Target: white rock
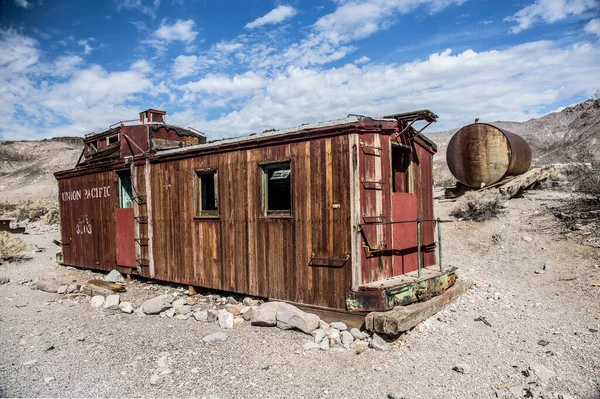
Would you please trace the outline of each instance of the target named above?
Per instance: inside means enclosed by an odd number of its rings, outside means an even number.
[[[186,304],[179,307],[176,307],[176,313],[180,315],[189,315],[193,310],[192,306]]]
[[[58,287],[57,292],[59,294],[66,294],[69,286],[67,285],[62,285]]]
[[[152,385],[156,385],[161,384],[164,380],[164,376],[162,375],[153,374],[150,378],[150,384]]]
[[[146,314],[158,314],[167,309],[171,307],[171,304],[174,298],[170,295],[163,295],[156,297],[143,302],[141,307],[143,312]]]
[[[44,380],[45,383],[49,383],[55,380],[55,377],[45,377]]]
[[[235,316],[234,319],[234,325],[242,325],[244,322],[244,318],[239,316]]]
[[[326,330],[330,328],[330,325],[324,321],[323,320],[319,320],[319,328],[322,329]]]
[[[550,380],[556,376],[556,373],[552,370],[543,365],[539,364],[534,364],[530,366],[530,368],[543,384],[547,384]]]
[[[207,344],[210,344],[222,342],[226,341],[228,339],[228,335],[222,332],[218,332],[207,335],[203,338],[203,342]]]
[[[248,312],[248,311],[252,309],[251,308],[250,306],[242,306],[242,307],[239,314],[242,315],[243,315]]]
[[[354,339],[351,333],[347,331],[342,331],[340,335],[341,335],[341,342],[344,347],[348,349],[350,346],[350,345],[354,340]]]
[[[107,274],[104,278],[104,282],[105,281],[113,283],[117,283],[124,282],[125,280],[123,276],[116,270],[112,270],[111,272]]]
[[[180,307],[184,305],[187,305],[187,299],[183,298],[179,298],[181,299],[178,299],[173,302],[172,301],[172,306],[178,308],[176,307]]]
[[[105,300],[103,296],[99,295],[92,297],[90,301],[90,305],[94,308],[99,308],[103,306]]]
[[[220,327],[226,329],[232,329],[234,324],[234,315],[226,311],[225,311],[218,314],[218,322]]]
[[[318,349],[319,348],[319,344],[314,342],[308,342],[303,345],[303,349],[306,350]]]
[[[104,309],[114,310],[117,309],[120,301],[120,297],[117,293],[113,295],[108,295],[105,299],[104,306],[103,304]]]
[[[369,344],[370,347],[376,350],[383,351],[385,351],[389,349],[389,344],[381,337],[378,334],[374,333],[372,339]]]
[[[297,329],[309,335],[314,330],[318,328],[319,317],[314,314],[304,312],[292,305],[285,303],[280,303],[277,309],[276,317],[277,321],[277,327],[284,330],[291,329]]]
[[[207,321],[208,319],[208,314],[207,310],[201,309],[203,310],[199,310],[193,313],[193,317],[198,321]]]
[[[331,328],[328,330],[329,344],[331,347],[342,344],[341,343],[340,331],[334,328]]]
[[[348,329],[346,324],[342,322],[332,322],[330,325],[331,327],[336,329],[340,331],[344,331]]]
[[[257,326],[275,326],[277,323],[277,311],[280,304],[279,302],[268,302],[263,304],[257,309],[255,311],[252,318],[251,324]]]
[[[352,344],[352,345],[356,351],[356,354],[359,354],[365,351],[367,348],[369,344],[365,341],[359,341],[354,341]]]
[[[129,313],[129,314],[133,312],[133,308],[131,303],[129,302],[121,302],[118,306],[121,311],[125,313]]]
[[[317,345],[318,344],[328,335],[326,330],[322,329],[318,329],[313,332],[314,334],[314,341]]]
[[[328,350],[330,347],[329,342],[329,338],[325,337],[319,344],[319,349],[324,350]]]
[[[176,312],[176,308],[169,308],[164,312],[166,317],[172,318],[174,317]]]
[[[217,320],[217,319],[219,312],[218,310],[214,309],[208,309],[207,312],[207,321],[209,321],[209,322]]]
[[[358,340],[362,340],[367,338],[368,336],[369,335],[361,331],[357,328],[353,328],[351,329],[350,330],[350,334],[352,335],[354,339]]]

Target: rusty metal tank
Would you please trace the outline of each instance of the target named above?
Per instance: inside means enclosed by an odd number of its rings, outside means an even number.
[[[497,182],[508,176],[514,176],[527,172],[531,164],[532,156],[530,147],[523,138],[515,134],[485,123],[475,123],[463,127],[453,136],[449,143],[446,155],[448,167],[455,178],[461,183],[470,187],[488,186]]]

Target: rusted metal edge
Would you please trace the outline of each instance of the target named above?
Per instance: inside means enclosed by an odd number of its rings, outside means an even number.
[[[349,312],[380,311],[385,311],[390,310],[397,306],[402,306],[421,301],[425,301],[435,296],[442,294],[456,282],[456,267],[445,270],[437,275],[405,283],[398,284],[397,286],[365,291],[348,292],[346,298],[346,304]]]

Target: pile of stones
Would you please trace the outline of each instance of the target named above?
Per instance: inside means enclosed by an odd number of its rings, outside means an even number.
[[[291,304],[280,302],[265,302],[248,296],[239,301],[231,296],[225,297],[218,295],[196,295],[184,297],[182,287],[179,291],[168,293],[146,300],[137,308],[130,302],[120,300],[120,295],[116,293],[104,295],[93,295],[88,303],[94,308],[119,311],[141,317],[151,315],[182,320],[195,320],[201,322],[215,322],[224,330],[230,329],[249,321],[253,326],[276,327],[285,330],[293,329],[312,336],[311,341],[303,345],[304,350],[318,349],[322,350],[335,349],[339,350],[346,349],[356,350],[357,355],[369,347],[376,350],[387,350],[390,346],[382,337],[376,334],[371,335],[356,328],[350,328],[343,322],[327,323],[314,314],[304,312]],[[63,294],[86,292],[84,288],[75,284],[63,285],[52,279],[36,283],[38,289]],[[103,280],[110,283],[120,283],[125,281],[122,275],[114,269]],[[226,341],[227,335],[223,333],[216,333],[206,337],[204,341],[208,344]]]

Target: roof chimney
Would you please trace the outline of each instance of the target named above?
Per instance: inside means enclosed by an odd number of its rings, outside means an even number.
[[[166,112],[161,110],[149,109],[148,110],[140,112],[140,122],[144,123],[157,122],[161,123],[165,123],[166,117]]]

